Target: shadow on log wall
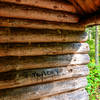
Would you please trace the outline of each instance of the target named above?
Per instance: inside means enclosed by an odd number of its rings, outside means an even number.
[[[0,45],[0,75],[0,100],[4,99],[4,100],[8,99],[9,100],[18,100],[18,98],[20,98],[19,100],[26,100],[42,98],[43,97],[56,94],[70,91],[78,89],[83,88],[87,85],[87,82],[85,76],[88,75],[88,69],[86,65],[89,61],[88,50],[89,52],[89,47],[87,43],[83,43],[87,40],[87,34],[82,31],[77,31],[57,30],[45,30],[47,29],[42,30],[17,28],[11,28],[1,27],[0,32],[0,38],[1,36]]]
[[[34,99],[41,100],[61,100],[61,98],[69,100],[78,100],[78,95],[82,96],[79,100],[83,99],[88,100],[88,96],[86,91],[84,89],[87,84],[86,76],[87,76],[89,72],[87,66],[85,65],[89,63],[89,58],[88,54],[89,48],[88,44],[84,42],[87,40],[87,35],[84,31],[84,27],[77,24],[79,22],[79,18],[76,14],[72,13],[65,12],[66,8],[64,11],[53,10],[55,9],[50,10],[51,8],[48,9],[38,8],[42,6],[36,7],[32,7],[23,5],[26,2],[23,0],[23,1],[22,5],[17,4],[9,3],[1,3],[0,1],[0,100],[36,100]],[[5,0],[5,2],[10,2],[9,0]],[[58,4],[57,0],[55,2]],[[49,1],[52,3],[54,2]]]

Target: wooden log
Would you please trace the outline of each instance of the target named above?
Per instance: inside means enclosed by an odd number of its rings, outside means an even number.
[[[30,42],[28,43],[35,42],[84,42],[88,40],[88,36],[86,32],[80,31],[76,31],[60,30],[53,30],[41,29],[43,30],[39,29],[32,29],[16,28],[5,28],[1,27],[0,30],[0,43],[21,43],[19,42],[24,43]]]
[[[81,24],[74,24],[68,23],[64,23],[58,22],[60,23],[56,22],[52,22],[42,21],[29,20],[23,19],[19,19],[5,18],[0,17],[0,26],[15,27],[27,28],[40,29],[61,29],[68,30],[72,30],[76,31],[74,30],[80,31],[84,31],[85,29],[85,27],[80,25]]]
[[[98,10],[97,8],[99,7],[97,6],[95,6],[95,2],[94,2],[91,0],[86,0],[85,3],[86,1],[86,6],[90,14],[91,13],[94,11],[94,13],[97,9]],[[95,1],[96,1],[97,0],[95,0]]]
[[[100,1],[98,2],[98,0],[92,1],[92,0],[85,0],[85,1],[82,1],[82,0],[69,0],[70,2],[75,2],[77,6],[77,10],[79,6],[83,12],[86,12],[84,13],[84,16],[85,14],[90,14],[97,11],[98,10],[98,5],[100,6]],[[98,5],[95,5],[96,1],[99,3]],[[74,4],[74,3],[73,4]],[[74,6],[75,6],[75,5]]]
[[[45,55],[49,55],[62,54],[66,54],[81,53],[88,53],[89,49],[89,47],[87,43],[44,43],[46,44],[41,43],[39,44],[30,44],[32,45],[26,44],[0,44],[0,56],[30,56]]]
[[[88,6],[87,8],[86,2],[85,2],[81,0],[82,1],[76,0],[76,4],[80,6],[80,7],[85,13],[89,13],[90,12],[89,3]]]
[[[85,89],[80,89],[70,92],[60,94],[54,95],[56,96],[51,96],[38,99],[36,100],[89,100],[89,98],[88,94]]]
[[[40,98],[43,98],[44,96],[55,95],[55,94],[69,91],[85,87],[87,85],[87,81],[86,78],[83,77],[83,78],[72,79],[59,81],[51,82],[52,83],[39,84],[31,86],[26,87],[16,88],[12,89],[0,90],[0,100],[32,100]]]
[[[54,67],[62,66],[73,65],[85,64],[89,63],[89,58],[88,54],[73,54],[75,55],[71,54],[66,54],[68,55],[63,55],[47,56],[41,56],[25,57],[20,57],[22,58],[18,57],[1,57],[0,60],[0,72],[4,72],[14,70],[21,70],[26,69],[39,68]]]
[[[67,0],[73,4],[79,14],[84,15],[85,12],[84,11],[80,6],[81,5],[78,5],[76,0]],[[83,0],[79,0],[81,1]],[[83,2],[83,4],[84,4],[84,3]]]
[[[95,0],[94,3],[96,7],[100,7],[100,0]]]
[[[88,75],[89,71],[87,66],[83,65],[78,65],[74,66],[70,66],[57,68],[51,68],[39,69],[35,69],[20,71],[15,71],[3,73],[0,73],[0,89],[11,88],[23,86],[35,84],[40,83],[48,82],[57,80],[70,78],[73,77],[71,78],[75,77],[79,77]]]
[[[29,19],[40,20],[53,21],[62,22],[77,23],[79,22],[79,17],[75,15],[67,13],[68,12],[53,11],[54,10],[43,9],[32,7],[22,5],[8,4],[4,3],[0,3],[0,16],[5,17],[18,18]]]
[[[97,11],[99,9],[100,5],[100,0],[94,0],[96,1],[90,0],[84,0],[86,1],[80,0],[69,0],[69,2],[70,2],[74,5],[76,9],[79,13],[79,14],[83,14],[81,15],[85,16]]]
[[[0,1],[5,2],[18,4],[32,6],[43,8],[45,8],[55,10],[67,11],[68,12],[77,13],[76,10],[72,4],[65,2],[61,0],[51,0],[53,1],[47,0],[20,0],[19,2],[16,0],[0,0]]]
[[[87,0],[86,1],[82,1],[82,0],[76,0],[75,2],[76,2],[77,5],[80,6],[81,9],[82,9],[82,11],[86,12],[84,14],[91,13],[91,8],[89,7],[89,3],[87,7],[87,2],[86,2]],[[88,1],[89,1],[89,0]]]

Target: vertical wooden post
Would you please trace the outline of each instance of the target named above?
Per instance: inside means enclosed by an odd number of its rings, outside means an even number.
[[[92,39],[91,30],[89,28],[88,39],[91,40]]]

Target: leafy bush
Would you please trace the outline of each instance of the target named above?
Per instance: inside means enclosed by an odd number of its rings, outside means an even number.
[[[92,61],[88,64],[90,72],[90,73],[87,78],[88,80],[88,86],[86,88],[89,94],[90,98],[90,100],[100,100],[100,67],[95,65],[94,60]]]
[[[90,63],[88,65],[90,72],[91,73],[87,76],[88,82],[88,86],[86,87],[86,91],[87,90],[90,97],[90,100],[100,100],[100,65],[98,66],[95,65],[95,44],[94,39],[90,40],[89,39],[88,43],[90,46],[90,53],[89,51],[90,59]]]

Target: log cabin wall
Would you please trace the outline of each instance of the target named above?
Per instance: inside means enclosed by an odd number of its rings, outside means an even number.
[[[85,42],[88,38],[87,35],[84,31],[84,26],[78,25],[79,19],[76,13],[76,9],[70,3],[66,3],[66,5],[64,1],[51,0],[53,1],[47,0],[9,0],[0,0],[0,100],[88,100],[88,95],[85,89],[87,82],[86,76],[88,75],[89,71],[87,65],[85,65],[89,63],[89,55],[88,57],[89,47]]]

